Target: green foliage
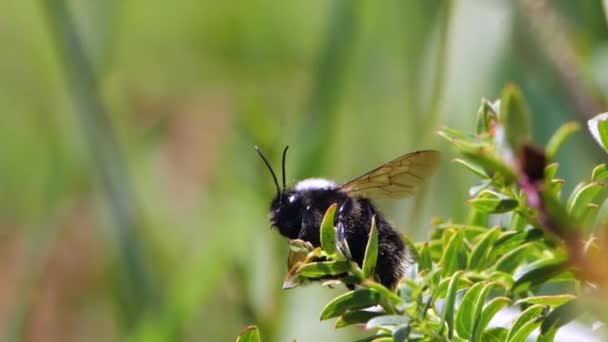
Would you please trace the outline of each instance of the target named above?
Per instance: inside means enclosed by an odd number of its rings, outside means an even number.
[[[556,178],[559,164],[549,164],[566,139],[579,128],[576,124],[568,123],[558,130],[544,150],[530,144],[528,112],[520,92],[513,84],[504,89],[501,100],[496,102],[483,101],[477,115],[476,134],[465,134],[449,128],[442,129],[438,134],[450,141],[461,156],[455,162],[482,179],[480,184],[472,186],[469,192],[470,220],[466,223],[436,220],[429,240],[416,244],[404,240],[416,257],[404,278],[394,290],[386,288],[374,280],[374,270],[378,252],[378,233],[373,219],[362,268],[346,257],[336,247],[335,228],[327,222],[333,222],[335,205],[327,211],[321,229],[322,248],[314,249],[301,241],[291,241],[290,268],[288,279],[312,280],[330,279],[331,284],[345,284],[355,289],[338,296],[327,304],[321,314],[321,320],[336,318],[336,329],[360,323],[373,334],[365,340],[386,341],[424,340],[443,341],[525,341],[533,331],[540,328],[540,341],[551,341],[560,327],[580,315],[582,293],[593,293],[595,287],[582,267],[585,256],[579,254],[582,241],[594,241],[588,233],[598,228],[587,222],[594,222],[603,184],[599,181],[608,175],[605,164],[597,166],[591,174],[591,179],[576,186],[566,201],[561,199],[562,180]],[[509,325],[500,327],[490,326],[492,319],[509,305],[521,312]],[[551,285],[552,293],[545,291]]]

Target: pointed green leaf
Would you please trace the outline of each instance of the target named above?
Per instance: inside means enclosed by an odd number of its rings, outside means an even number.
[[[592,174],[592,181],[599,181],[608,178],[608,162],[603,164],[598,165],[593,169]]]
[[[395,315],[384,315],[378,316],[373,318],[368,321],[366,325],[366,329],[373,329],[379,327],[383,327],[398,326],[403,324],[407,324],[409,322],[409,318],[407,316]]]
[[[508,331],[506,328],[500,327],[493,327],[483,332],[483,334],[481,338],[481,342],[502,342],[506,341],[506,338]]]
[[[510,338],[508,335],[507,340],[509,342],[525,342],[530,334],[541,324],[541,320],[537,316],[536,318],[526,322],[518,329],[516,333],[511,335]],[[510,333],[513,331],[511,329]]]
[[[336,242],[336,232],[334,226],[334,220],[337,204],[333,203],[325,212],[321,225],[320,230],[320,240],[323,250],[327,253],[331,255],[338,253],[338,250]]]
[[[407,341],[411,331],[411,328],[409,324],[404,324],[394,329],[392,334],[393,342],[403,342]]]
[[[521,144],[529,140],[530,124],[530,116],[522,94],[519,88],[513,84],[508,84],[503,90],[501,96],[500,111],[499,118],[504,127],[505,140],[512,151],[518,151]]]
[[[378,233],[376,225],[375,216],[372,216],[371,223],[371,227],[369,232],[369,236],[365,252],[362,268],[363,274],[366,279],[374,275],[377,260],[378,252]]]
[[[432,260],[429,246],[428,242],[425,242],[421,249],[420,248],[418,263],[419,267],[419,271],[427,270],[431,270],[432,268]]]
[[[298,269],[297,272],[299,275],[309,278],[320,278],[326,276],[335,276],[347,273],[351,267],[350,261],[344,260],[336,260],[332,261],[314,262],[305,264]]]
[[[450,284],[452,279],[450,276],[441,280],[435,289],[433,295],[434,298],[443,298],[447,296],[448,288]],[[468,278],[460,277],[457,282],[456,286],[456,290],[458,290],[472,286],[473,284]]]
[[[448,327],[448,337],[450,340],[453,336],[454,326],[454,320],[455,304],[459,280],[462,275],[462,271],[454,274],[451,278],[448,288],[447,296],[443,308],[443,312],[441,320],[439,333],[442,334],[446,323]]]
[[[578,122],[573,121],[564,124],[555,132],[549,140],[547,144],[545,149],[548,160],[553,160],[560,148],[563,144],[569,137],[575,133],[580,130],[580,126]]]
[[[573,320],[580,315],[583,311],[580,304],[580,300],[572,300],[562,305],[557,307],[551,311],[543,321],[541,325],[541,334],[546,334],[553,329],[557,330],[557,329]]]
[[[544,176],[546,180],[550,180],[554,179],[557,173],[559,166],[559,164],[557,163],[551,163],[546,166],[544,172]]]
[[[591,134],[598,144],[608,153],[608,113],[604,113],[596,116],[588,121],[588,128]]]
[[[512,210],[517,207],[518,201],[514,199],[508,198],[502,195],[490,190],[484,190],[475,198],[468,201],[470,205],[477,210],[488,213],[504,213]]]
[[[496,258],[501,256],[515,248],[525,243],[536,241],[540,239],[544,236],[544,231],[541,229],[535,229],[537,228],[520,231],[507,231],[501,234],[498,239],[494,242],[492,252],[491,250],[490,260],[494,260]]]
[[[518,294],[540,284],[544,283],[562,273],[568,271],[569,267],[569,262],[559,259],[554,260],[551,260],[529,271],[518,278],[513,285],[511,292]]]
[[[464,251],[465,247],[464,242],[464,234],[462,231],[458,231],[451,236],[441,260],[439,263],[442,267],[444,276],[449,276],[458,270],[463,269],[466,267],[467,260]]]
[[[491,103],[486,99],[482,99],[482,102],[477,114],[477,129],[476,131],[478,135],[485,133],[490,133],[497,120],[497,115]]]
[[[563,294],[559,295],[536,296],[523,298],[517,301],[514,305],[518,305],[524,303],[533,304],[537,304],[549,306],[559,306],[564,304],[576,298],[576,296],[569,294]]]
[[[507,337],[507,341],[514,341],[513,338],[517,335],[518,331],[524,327],[527,323],[533,322],[539,325],[541,320],[539,318],[545,307],[541,305],[532,305],[522,312],[514,321]],[[531,329],[527,334],[523,335],[524,340],[528,336],[531,331]]]
[[[474,306],[477,300],[479,294],[483,288],[484,284],[480,282],[475,284],[469,289],[465,293],[461,302],[457,313],[455,326],[457,334],[461,337],[466,339],[470,339],[474,325],[476,320]]]
[[[236,340],[236,342],[259,342],[260,340],[260,334],[258,328],[254,325],[250,325],[245,328],[239,335]]]
[[[604,184],[599,182],[592,182],[578,188],[577,191],[574,191],[568,201],[567,209],[569,213],[573,219],[580,219],[585,212],[587,207],[600,192],[603,188]]]
[[[403,234],[400,234],[401,238],[407,249],[413,262],[418,262],[420,256],[417,249],[414,244],[409,237]]]
[[[495,315],[504,307],[510,303],[510,299],[505,297],[496,297],[488,302],[486,306],[483,309],[479,318],[475,323],[472,336],[472,341],[479,341],[483,333],[487,326]]]
[[[511,273],[518,267],[532,248],[532,243],[526,243],[516,248],[505,254],[496,262],[495,269],[502,272]]]
[[[320,319],[324,320],[340,316],[349,310],[354,310],[366,308],[379,304],[381,297],[378,291],[365,288],[355,290],[345,293],[335,298],[326,305],[322,311]]]
[[[345,313],[337,319],[335,324],[335,328],[341,328],[349,325],[366,323],[371,319],[378,316],[383,315],[383,313],[374,311],[362,310],[356,310],[354,311],[349,311]]]
[[[490,178],[489,177],[482,168],[468,161],[458,158],[456,158],[452,160],[452,161],[462,165],[469,170],[478,176],[484,179]]]
[[[501,233],[501,229],[498,227],[496,227],[491,229],[481,236],[478,242],[476,243],[471,252],[468,259],[468,268],[475,270],[480,270],[493,261],[488,258],[489,253],[490,255],[491,247],[492,243],[494,243]]]

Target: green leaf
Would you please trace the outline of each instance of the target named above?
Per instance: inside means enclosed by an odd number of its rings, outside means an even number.
[[[554,259],[542,264],[542,265],[531,270],[524,274],[515,281],[511,290],[514,294],[518,294],[533,287],[544,283],[562,273],[568,271],[570,264],[562,259]]]
[[[450,340],[453,336],[454,326],[454,320],[455,304],[459,280],[462,275],[462,272],[458,272],[452,276],[448,287],[448,291],[446,299],[444,303],[442,316],[441,320],[439,333],[442,334],[446,323],[448,327],[448,337]]]
[[[598,144],[608,153],[608,113],[604,113],[596,116],[588,121],[588,128],[591,134]]]
[[[592,182],[578,188],[573,192],[568,201],[567,208],[568,212],[574,220],[580,219],[585,212],[587,207],[599,193],[603,189],[604,184],[599,182]]]
[[[378,253],[378,233],[376,225],[375,214],[371,220],[371,227],[369,232],[369,236],[366,248],[362,267],[363,275],[366,279],[374,275],[375,271]]]
[[[481,236],[478,242],[476,243],[471,252],[468,259],[468,268],[475,270],[480,270],[493,261],[487,257],[490,253],[492,243],[494,243],[501,233],[501,229],[497,227],[491,229]]]
[[[559,164],[557,163],[552,163],[550,164],[549,164],[545,167],[544,174],[546,180],[550,180],[554,179],[557,173],[559,166]]]
[[[431,254],[428,242],[425,242],[421,249],[420,248],[418,263],[419,267],[419,271],[427,270],[431,270],[432,268],[432,261]]]
[[[394,342],[403,342],[407,340],[410,334],[411,330],[411,328],[409,324],[405,324],[400,326],[393,330],[392,337]]]
[[[514,170],[494,155],[494,147],[484,145],[467,143],[457,140],[453,142],[453,144],[456,150],[466,158],[482,167],[489,176],[493,176],[497,174],[501,175],[506,183],[509,184],[513,182],[516,178]]]
[[[530,115],[520,90],[515,84],[508,84],[503,90],[501,96],[499,119],[504,126],[504,130],[506,142],[512,151],[518,151],[519,147],[525,142],[529,140],[530,125],[529,120]]]
[[[456,158],[452,160],[452,161],[462,165],[470,171],[477,175],[478,176],[484,179],[490,178],[483,169],[472,163],[465,160],[458,158]]]
[[[508,333],[508,329],[501,327],[493,327],[483,332],[481,339],[482,342],[504,342]]]
[[[444,298],[447,294],[448,288],[452,278],[448,277],[441,280],[437,286],[434,291],[433,298]],[[473,283],[468,279],[463,277],[460,277],[457,282],[456,286],[458,290],[468,287],[472,286]]]
[[[477,197],[468,201],[470,205],[477,210],[488,213],[503,213],[508,212],[514,209],[518,206],[518,201],[514,199],[508,198],[490,190],[483,190]]]
[[[532,305],[525,310],[515,319],[507,337],[507,341],[512,342],[518,341],[523,342],[526,338],[536,326],[540,324],[540,320],[539,318],[545,307],[541,305]],[[532,327],[532,330],[527,331],[529,327],[523,328],[523,333],[518,335],[519,330],[520,330],[530,323],[537,324]],[[515,340],[516,335],[519,339]],[[524,335],[522,334],[527,333]]]
[[[258,342],[261,340],[260,337],[259,329],[254,325],[250,325],[245,328],[239,335],[236,340],[236,342]]]
[[[442,274],[445,276],[450,276],[456,271],[465,268],[467,262],[466,255],[464,252],[465,247],[464,242],[464,233],[460,230],[453,234],[450,239],[440,262],[438,263],[442,266],[443,270]]]
[[[557,330],[560,327],[568,323],[573,320],[577,317],[583,312],[578,299],[576,300],[572,300],[562,305],[557,307],[551,311],[543,321],[541,325],[541,334],[545,335],[553,329]]]
[[[541,320],[537,318],[526,322],[517,330],[517,332],[510,337],[506,338],[508,342],[525,342],[528,336],[541,324]],[[512,332],[513,330],[509,331]]]
[[[497,115],[491,103],[486,99],[482,99],[482,102],[477,114],[477,128],[476,132],[478,135],[484,133],[490,133],[497,120]]]
[[[364,288],[363,288],[345,293],[335,298],[326,305],[322,311],[320,318],[321,320],[325,320],[343,315],[347,310],[357,310],[373,306],[379,304],[381,297],[380,293],[375,290]]]
[[[480,282],[473,285],[464,295],[459,307],[456,319],[456,324],[455,326],[457,334],[461,337],[469,340],[477,317],[475,315],[475,308],[474,306],[477,300],[479,294],[483,288],[484,284]]]
[[[507,253],[513,249],[525,243],[536,241],[540,239],[544,236],[544,231],[541,229],[535,229],[537,228],[520,231],[509,231],[502,233],[493,245],[493,248],[490,256],[490,260],[494,260],[494,259]]]
[[[505,297],[496,297],[489,301],[483,309],[479,318],[475,323],[471,340],[474,341],[479,341],[482,334],[494,316],[504,307],[510,303],[510,299]]]
[[[404,234],[400,234],[400,236],[408,251],[411,255],[411,257],[413,262],[418,262],[420,256],[417,249],[414,244],[409,237]]]
[[[395,315],[384,315],[382,316],[378,316],[373,318],[368,321],[366,325],[366,329],[372,329],[380,327],[384,327],[397,326],[409,323],[409,319],[407,316]]]
[[[366,323],[371,319],[378,316],[383,315],[383,313],[379,312],[364,310],[357,310],[353,311],[349,311],[345,313],[337,319],[335,324],[335,328],[340,328],[351,325],[356,324]]]
[[[514,305],[518,305],[523,303],[532,304],[537,304],[549,306],[553,307],[554,306],[559,306],[564,304],[576,298],[576,296],[569,294],[563,294],[559,295],[535,296],[531,297],[523,298],[517,301]]]
[[[603,164],[598,165],[593,169],[592,174],[592,181],[596,181],[595,182],[608,178],[608,162]]]
[[[545,150],[548,160],[553,160],[560,148],[563,144],[569,137],[575,133],[580,130],[580,126],[578,122],[571,121],[562,125],[552,136],[549,140],[546,146]]]
[[[298,269],[297,272],[299,275],[309,278],[320,278],[326,276],[335,276],[347,273],[351,267],[350,261],[344,260],[336,260],[332,261],[314,262],[305,264]]]
[[[320,230],[320,238],[321,246],[325,252],[331,255],[338,253],[338,250],[336,240],[336,232],[334,226],[334,220],[337,204],[333,203],[325,212],[321,225]]]
[[[357,340],[354,342],[390,342],[392,341],[391,334],[385,333],[383,334],[377,334],[369,336]]]
[[[527,243],[520,246],[503,255],[496,263],[495,269],[502,272],[511,273],[516,269],[528,253],[533,247],[532,243]]]

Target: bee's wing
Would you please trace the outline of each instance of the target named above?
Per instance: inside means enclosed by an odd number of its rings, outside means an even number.
[[[412,194],[415,190],[424,180],[432,175],[438,166],[440,153],[434,150],[424,150],[406,154],[342,185],[340,189],[349,193],[357,195],[362,195],[370,197],[381,197],[398,198],[405,197]]]

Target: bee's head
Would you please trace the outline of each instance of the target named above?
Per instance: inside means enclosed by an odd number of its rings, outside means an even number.
[[[270,215],[271,224],[279,229],[279,232],[286,237],[293,239],[297,238],[300,230],[301,222],[301,215],[302,199],[301,194],[294,190],[286,188],[286,184],[285,163],[288,146],[285,147],[282,157],[282,175],[283,187],[281,188],[275,173],[267,159],[256,146],[256,150],[266,165],[274,181],[276,188],[276,194],[272,201]]]
[[[290,189],[283,189],[278,195],[274,197],[271,203],[270,214],[270,219],[272,226],[276,227],[282,235],[290,239],[294,239],[298,238],[301,228],[302,218],[302,214],[304,207],[304,198],[300,192]]]

